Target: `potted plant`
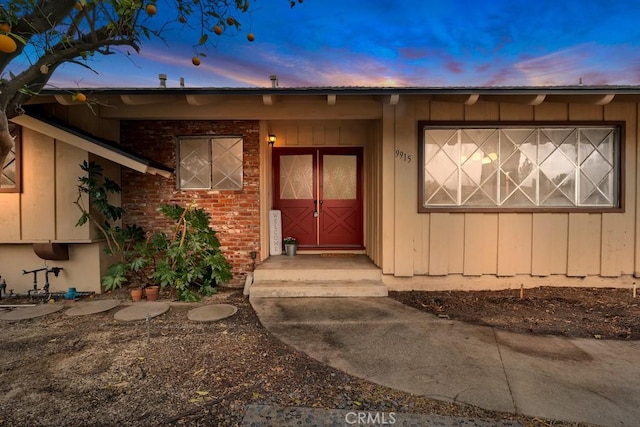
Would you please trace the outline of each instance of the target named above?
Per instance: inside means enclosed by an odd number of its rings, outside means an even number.
[[[159,292],[160,286],[158,285],[149,285],[144,288],[144,292],[145,296],[148,301],[156,301],[159,297]]]
[[[217,284],[224,283],[231,279],[231,267],[220,250],[220,243],[209,224],[210,218],[209,213],[191,203],[186,208],[175,205],[162,205],[159,209],[166,217],[174,221],[173,229],[170,233],[158,232],[135,244],[132,250],[128,251],[123,261],[111,265],[103,279],[104,288],[116,287],[134,277],[143,283],[148,301],[153,299],[152,289],[158,285],[163,288],[168,286],[175,288],[178,299],[182,301],[198,301],[201,295],[206,296],[215,293]]]
[[[145,288],[148,301],[153,299],[151,288],[155,285],[175,288],[179,301],[195,301],[200,299],[200,295],[210,295],[216,292],[216,285],[227,282],[232,278],[231,267],[223,255],[216,233],[210,226],[210,215],[193,202],[185,207],[165,204],[160,206],[159,211],[167,218],[174,222],[170,232],[147,233],[140,227],[135,225],[121,226],[117,225],[125,210],[109,203],[107,193],[120,193],[120,187],[114,182],[103,176],[101,167],[92,162],[84,162],[81,166],[86,175],[79,178],[78,197],[75,203],[83,214],[76,225],[80,226],[90,221],[98,227],[106,241],[105,251],[114,260],[101,280],[105,290],[117,289],[129,281],[143,285],[139,288]],[[98,216],[91,212],[83,203],[82,194],[87,194],[93,208],[97,211]]]
[[[141,300],[142,298],[143,292],[141,287],[135,287],[130,290],[132,301],[137,302]]]
[[[298,243],[297,239],[293,237],[285,237],[283,240],[286,255],[289,256],[296,256]]]

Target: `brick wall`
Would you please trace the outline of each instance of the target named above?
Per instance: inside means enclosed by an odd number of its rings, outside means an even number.
[[[216,231],[223,253],[232,266],[234,277],[230,285],[240,285],[244,283],[246,273],[251,271],[250,251],[259,251],[260,236],[259,213],[259,123],[255,121],[187,121],[154,120],[150,121],[122,121],[121,126],[121,144],[138,153],[176,169],[176,136],[213,135],[242,135],[244,148],[244,174],[242,191],[220,190],[177,190],[175,177],[168,179],[155,175],[147,175],[123,168],[122,177],[122,202],[126,213],[124,219],[125,224],[137,224],[150,231],[168,230],[170,224],[157,210],[160,205],[166,203],[184,205],[194,201],[211,215],[211,226]]]

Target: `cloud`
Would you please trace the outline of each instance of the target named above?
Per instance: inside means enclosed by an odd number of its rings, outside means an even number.
[[[640,2],[635,0],[625,7],[608,3],[508,0],[486,2],[481,5],[471,0],[425,1],[408,6],[392,0],[367,1],[324,0],[320,2],[306,2],[290,10],[287,2],[259,3],[243,20],[243,31],[254,31],[258,39],[249,44],[243,34],[214,38],[217,45],[208,49],[200,67],[191,66],[191,58],[195,53],[190,34],[179,33],[168,47],[155,41],[144,45],[140,55],[110,57],[95,64],[99,76],[78,67],[68,66],[56,73],[54,82],[58,84],[122,87],[156,87],[158,73],[167,73],[171,83],[184,76],[188,86],[225,87],[270,87],[269,75],[277,73],[282,87],[337,86],[455,86],[518,85],[537,86],[577,84],[581,76],[585,84],[638,84],[640,80],[640,29],[632,18],[640,8]]]
[[[595,43],[584,43],[546,55],[521,61],[514,66],[526,76],[528,84],[536,86],[561,85],[569,85],[578,84],[581,78],[584,84],[588,85],[603,84],[636,84],[640,81],[640,77],[632,70],[636,69],[640,63],[640,55],[637,50],[626,46],[602,46]],[[619,60],[624,57],[624,61]]]
[[[449,72],[457,74],[459,74],[463,73],[463,65],[460,61],[450,60],[446,62],[446,68]]]

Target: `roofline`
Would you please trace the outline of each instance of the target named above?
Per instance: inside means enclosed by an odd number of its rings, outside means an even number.
[[[26,114],[14,117],[11,121],[37,131],[44,132],[48,135],[59,134],[60,141],[77,147],[122,165],[143,173],[156,174],[169,178],[174,173],[174,169],[151,159],[126,149],[116,142],[104,138],[100,138],[52,118],[41,115],[30,109]]]
[[[534,86],[476,87],[290,87],[280,87],[276,88],[268,87],[225,88],[213,87],[181,88],[165,88],[161,87],[151,88],[69,88],[43,89],[38,95],[54,95],[74,93],[80,91],[87,93],[107,95],[151,95],[155,94],[184,95],[390,95],[394,94],[403,95],[468,95],[472,94],[483,95],[535,95],[539,94],[552,95],[602,95],[606,94],[629,95],[640,95],[640,86],[612,86]]]

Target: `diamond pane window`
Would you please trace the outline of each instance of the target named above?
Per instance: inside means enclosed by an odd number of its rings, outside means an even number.
[[[0,168],[0,192],[20,192],[20,168],[21,162],[20,158],[21,138],[21,127],[14,124],[10,124],[9,127],[10,134],[13,140],[13,145]]]
[[[241,190],[243,183],[243,140],[239,137],[187,137],[179,139],[178,146],[179,169],[178,174],[178,185],[180,189],[207,189],[230,190]]]
[[[427,212],[433,209],[453,207],[484,210],[491,208],[515,211],[534,211],[538,209],[557,210],[617,208],[621,206],[620,196],[621,180],[620,164],[621,144],[621,129],[619,125],[600,124],[573,126],[484,126],[480,127],[464,126],[455,127],[426,125],[421,127],[420,156],[420,210]]]
[[[241,190],[243,182],[243,142],[242,138],[212,138],[212,160],[213,181],[212,188],[216,189]]]

